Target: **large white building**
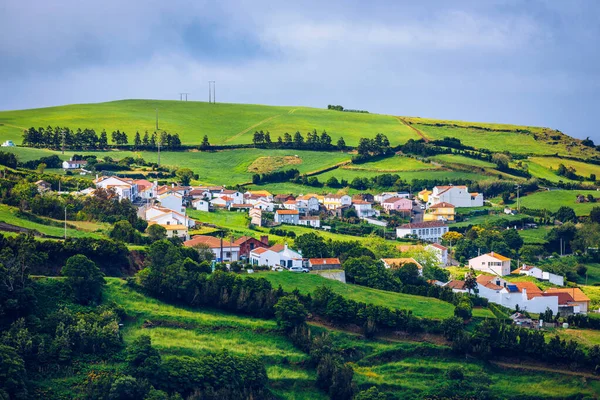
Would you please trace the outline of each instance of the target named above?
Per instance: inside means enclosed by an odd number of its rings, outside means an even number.
[[[504,276],[511,274],[511,259],[496,253],[492,252],[470,259],[469,262],[469,267],[476,270],[497,275]]]
[[[559,297],[554,295],[546,295],[533,282],[508,282],[497,276],[483,275],[479,275],[477,278],[478,295],[487,299],[491,302],[514,310],[518,306],[519,310],[526,311],[533,313],[541,313],[549,309],[555,314],[559,311]]]
[[[444,202],[454,205],[456,207],[474,207],[483,206],[483,195],[480,193],[470,193],[467,186],[461,185],[454,186],[435,186],[432,191],[432,192],[428,197],[427,205],[429,206]]]
[[[166,193],[158,197],[158,201],[159,201],[161,206],[168,209],[179,212],[184,212],[183,202],[183,198],[180,194],[174,193]]]
[[[432,242],[440,242],[443,235],[448,232],[448,228],[445,223],[438,221],[428,221],[426,222],[405,224],[396,228],[396,234],[398,238],[402,238],[414,236],[422,240]]]
[[[284,245],[275,245],[268,249],[264,248],[257,248],[251,251],[250,250],[249,259],[251,264],[264,266],[275,267],[279,266],[287,268],[296,267],[302,267],[302,254],[289,248],[287,243]]]

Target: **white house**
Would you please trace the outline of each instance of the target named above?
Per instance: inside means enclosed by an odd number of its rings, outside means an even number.
[[[210,201],[210,205],[214,207],[227,208],[233,204],[234,204],[233,200],[234,199],[228,196],[219,196],[221,197],[216,197],[211,200]]]
[[[257,208],[263,210],[261,211],[273,212],[274,208],[274,203],[270,201],[264,200],[259,200],[253,204],[253,208]]]
[[[472,207],[483,206],[483,195],[480,193],[470,193],[467,186],[461,185],[454,186],[450,185],[451,186],[435,186],[432,191],[432,192],[428,197],[427,205],[429,206],[444,202],[449,203],[457,207]]]
[[[161,206],[168,209],[179,212],[184,212],[183,203],[183,197],[176,193],[167,193],[158,197],[158,201],[159,201]]]
[[[6,140],[6,141],[2,143],[1,147],[15,147],[15,145],[13,141],[11,140]]]
[[[218,238],[210,236],[198,235],[183,243],[185,247],[194,247],[200,245],[207,245],[214,254],[217,262],[224,262],[239,261],[240,250],[240,246],[229,240],[222,238]]]
[[[127,199],[133,202],[138,196],[138,187],[134,180],[125,178],[120,178],[116,176],[103,176],[99,178],[97,178],[93,181],[97,188],[102,188],[106,190],[113,190],[118,196],[119,200]]]
[[[299,224],[299,213],[297,210],[293,210],[277,209],[275,213],[274,219],[276,223],[283,223],[297,225]]]
[[[361,218],[365,218],[369,217],[376,216],[378,215],[378,211],[373,209],[371,203],[367,201],[361,200],[353,200],[352,205],[355,209],[358,217]]]
[[[375,202],[379,203],[383,203],[386,200],[393,197],[404,198],[409,198],[410,196],[408,192],[383,192],[383,193],[375,195],[374,198]]]
[[[297,202],[294,200],[287,200],[282,204],[284,209],[291,210],[297,210]]]
[[[233,190],[222,190],[221,192],[217,193],[214,194],[214,197],[221,197],[226,196],[231,198],[234,200],[232,200],[234,204],[243,204],[244,202],[244,196],[241,192]]]
[[[340,207],[345,206],[350,206],[352,203],[352,197],[348,195],[328,194],[324,196],[324,205],[327,210],[334,210]]]
[[[192,200],[192,207],[197,210],[206,212],[210,211],[210,204],[208,201],[201,198],[197,198],[199,199]]]
[[[520,310],[536,313],[541,313],[549,309],[555,314],[559,311],[559,301],[558,296],[546,296],[533,282],[508,282],[497,276],[483,275],[477,276],[478,295],[487,299],[491,302],[514,310],[518,306]]]
[[[511,270],[510,267],[511,259],[496,253],[492,252],[470,259],[469,262],[469,267],[474,269],[480,271],[497,275],[504,276],[509,275]]]
[[[301,216],[298,221],[299,225],[311,226],[311,227],[315,228],[319,228],[320,226],[320,217],[318,216]]]
[[[564,286],[564,277],[560,275],[555,274],[543,271],[539,267],[533,266],[524,265],[511,272],[514,274],[518,274],[535,277],[540,280],[544,280],[559,286]]]
[[[448,232],[448,228],[446,224],[440,221],[428,221],[426,222],[405,224],[396,228],[396,234],[398,238],[404,238],[413,235],[422,240],[432,242],[439,242],[444,234]]]
[[[63,161],[62,166],[63,169],[76,169],[83,168],[87,165],[87,161],[85,160],[69,160],[67,161]]]
[[[303,259],[301,252],[290,249],[287,244],[283,245],[275,245],[269,249],[278,253],[280,258],[280,265],[290,269],[293,265],[294,266],[302,267],[302,263]]]
[[[434,253],[440,265],[444,266],[448,265],[448,248],[438,243],[432,243],[434,244],[426,245],[425,249]]]
[[[254,266],[266,266],[271,267],[280,266],[281,261],[280,258],[279,253],[266,248],[259,247],[254,249],[250,251],[249,256],[249,263]]]
[[[143,179],[138,179],[133,181],[138,187],[138,196],[145,200],[151,200],[157,196],[157,189],[158,185],[156,181],[152,183],[147,180]]]
[[[144,209],[144,219],[149,222],[154,222],[163,225],[177,225],[179,224],[187,226],[190,228],[196,226],[196,221],[190,218],[186,215],[169,209],[157,206],[152,206]]]
[[[301,196],[296,198],[296,209],[301,213],[307,214],[313,212],[318,212],[320,207],[319,201],[317,197],[309,195]]]

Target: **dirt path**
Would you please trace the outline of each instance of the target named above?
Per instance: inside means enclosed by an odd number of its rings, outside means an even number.
[[[596,380],[600,380],[600,376],[595,375],[590,373],[575,371],[571,371],[562,369],[556,369],[534,365],[524,364],[517,364],[505,362],[497,361],[489,361],[490,363],[503,368],[518,369],[523,370],[534,371],[547,372],[559,374],[583,377]]]
[[[229,138],[225,140],[225,142],[229,142],[239,137],[263,124],[272,120],[278,117],[280,115],[277,115],[270,117],[263,120],[251,126],[244,130]]]
[[[417,129],[400,117],[396,117],[397,120],[401,123],[405,125],[411,129],[421,137],[425,142],[429,142],[429,138],[421,131]]]

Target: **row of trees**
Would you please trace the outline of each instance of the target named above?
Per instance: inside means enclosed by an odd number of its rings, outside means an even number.
[[[315,129],[307,133],[305,138],[298,130],[293,136],[287,132],[282,136],[278,136],[276,139],[272,138],[270,132],[255,131],[253,135],[253,144],[259,147],[282,148],[288,148],[314,150],[346,150],[346,144],[344,139],[340,137],[334,146],[331,136],[324,131],[319,135]]]
[[[41,127],[38,128],[32,127],[23,132],[23,145],[29,147],[59,149],[63,147],[70,149],[84,150],[105,149],[109,147],[108,133],[104,129],[98,135],[94,129],[87,128],[74,130],[68,127],[53,127],[49,126],[45,128]],[[181,148],[182,144],[180,139],[178,133],[172,134],[166,131],[150,133],[146,130],[143,136],[137,130],[133,140],[133,145],[134,149],[142,149],[155,148],[159,144],[167,149],[176,150]],[[117,129],[110,134],[112,144],[118,146],[128,145],[130,140],[126,132]]]

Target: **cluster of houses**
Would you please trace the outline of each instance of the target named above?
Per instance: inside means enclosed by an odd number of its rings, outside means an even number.
[[[490,302],[512,309],[537,313],[542,313],[549,309],[555,314],[568,315],[588,312],[590,300],[579,288],[550,288],[543,291],[533,282],[529,281],[513,282],[501,278],[511,274],[516,274],[533,277],[541,281],[546,281],[558,286],[564,286],[564,280],[562,276],[543,271],[538,267],[525,265],[511,272],[511,259],[496,253],[492,252],[470,259],[469,268],[485,273],[476,277],[478,295],[485,298]],[[454,280],[441,285],[450,287],[454,292],[466,292],[470,291],[464,280]]]

